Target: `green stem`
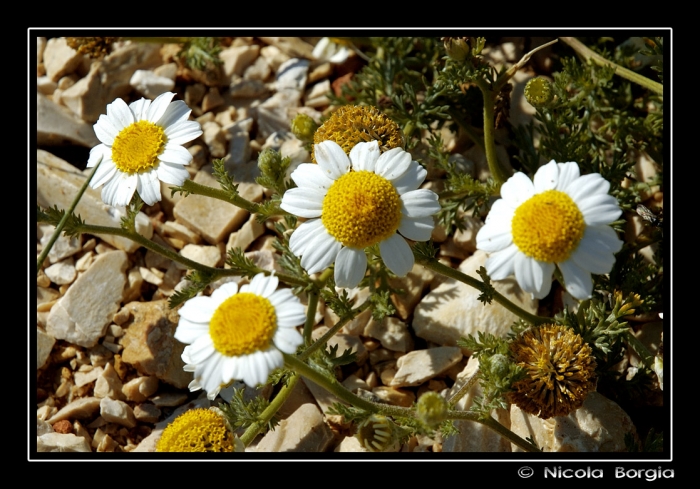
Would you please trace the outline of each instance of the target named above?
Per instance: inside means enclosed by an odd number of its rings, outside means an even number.
[[[483,126],[484,146],[487,162],[492,176],[499,186],[503,184],[508,178],[507,172],[500,164],[496,151],[494,130],[495,126],[494,109],[495,105],[494,94],[491,88],[485,80],[478,78],[475,82],[482,92],[484,105],[483,118]]]
[[[233,195],[223,190],[196,183],[191,180],[186,180],[180,188],[181,188],[191,194],[207,196],[230,203],[247,211],[254,214],[259,212],[259,205],[244,198],[237,194]]]
[[[450,410],[447,415],[448,419],[453,419],[474,421],[483,425],[494,431],[498,434],[525,451],[530,452],[540,452],[541,450],[533,444],[522,438],[507,428],[502,425],[490,416],[484,419],[479,417],[478,413],[466,411],[454,411]]]
[[[428,258],[415,254],[416,262],[434,271],[454,279],[471,286],[483,292],[484,283],[455,269],[445,265],[433,258]],[[552,319],[531,314],[515,304],[498,292],[493,291],[493,299],[511,312],[524,320],[536,325],[539,324],[551,323]]]
[[[375,403],[362,398],[354,394],[347,389],[339,382],[335,379],[321,373],[294,356],[283,353],[286,366],[302,376],[310,380],[345,402],[351,405],[372,413],[380,413],[388,416],[413,417],[413,410],[392,405]]]
[[[73,212],[84,193],[102,161],[102,159],[100,159],[95,166],[92,171],[79,190],[70,207],[64,214],[54,231],[49,241],[43,249],[37,261],[37,274],[40,272],[42,264],[58,238],[66,223],[69,217]]]
[[[607,59],[591,50],[578,40],[572,37],[560,37],[559,39],[568,45],[572,48],[587,61],[592,61],[601,66],[607,66],[613,68],[616,74],[628,80],[638,84],[662,96],[663,96],[663,85],[635,72],[625,68]]]
[[[311,344],[311,335],[313,327],[315,323],[315,318],[318,302],[318,297],[319,295],[317,291],[310,291],[308,294],[307,315],[306,320],[303,331],[304,344]]]
[[[469,391],[479,379],[480,369],[478,369],[449,399],[447,399],[449,407],[453,407],[464,395],[466,395]]]
[[[257,421],[253,423],[248,427],[240,438],[244,445],[248,446],[260,432],[264,428],[268,425],[269,422],[288,398],[293,390],[299,379],[299,375],[293,374],[289,379],[286,385],[283,386],[275,397],[260,415]]]
[[[368,298],[363,304],[352,310],[350,314],[342,318],[323,335],[299,355],[299,360],[303,361],[311,355],[315,351],[326,344],[329,339],[333,336],[346,324],[357,316],[357,315],[371,306],[371,302]]]

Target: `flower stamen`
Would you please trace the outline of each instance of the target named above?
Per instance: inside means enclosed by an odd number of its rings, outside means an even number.
[[[334,182],[329,189],[323,201],[322,222],[329,234],[348,247],[362,249],[380,242],[392,236],[397,230],[401,221],[401,202],[398,193],[389,181],[373,172],[366,171],[348,172]]]
[[[277,327],[277,319],[274,307],[267,298],[248,292],[243,292],[232,296],[224,301],[216,310],[211,319],[209,332],[216,350],[226,356],[238,356],[268,349],[271,343]]]
[[[157,165],[159,161],[158,157],[164,150],[166,143],[166,137],[163,128],[147,120],[140,120],[122,129],[116,137],[112,146],[112,158],[117,168],[124,173],[131,174],[149,170]]]
[[[576,204],[566,193],[556,190],[549,190],[533,196],[518,207],[515,211],[512,221],[512,234],[514,243],[522,253],[530,257],[543,262],[554,263],[564,262],[577,247],[585,231],[585,222],[582,214]]]

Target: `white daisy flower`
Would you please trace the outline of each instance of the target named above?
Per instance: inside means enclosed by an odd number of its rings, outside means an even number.
[[[304,342],[296,327],[305,321],[305,308],[289,289],[278,289],[278,278],[273,275],[268,277],[261,273],[240,288],[233,282],[225,283],[209,296],[199,296],[186,301],[179,311],[180,319],[174,337],[186,345],[181,357],[186,364],[183,370],[194,372],[194,380],[188,385],[191,391],[205,389],[208,399],[213,400],[222,388],[235,380],[241,380],[251,387],[264,383],[272,370],[284,365],[282,352],[292,354]]]
[[[537,170],[533,181],[519,171],[501,186],[501,198],[494,203],[482,227],[477,234],[477,248],[490,253],[485,266],[492,280],[502,280],[513,274],[521,288],[540,300],[550,293],[553,274],[556,266],[561,271],[566,289],[575,299],[582,300],[591,297],[593,285],[591,273],[606,274],[611,270],[615,260],[614,254],[621,249],[622,242],[610,226],[622,213],[616,199],[608,194],[610,183],[597,173],[580,176],[579,166],[575,162],[557,163],[553,160]]]
[[[90,184],[94,189],[104,185],[101,196],[104,202],[113,206],[127,206],[136,190],[146,205],[152,205],[161,200],[160,181],[177,186],[182,185],[189,175],[184,166],[192,162],[192,155],[182,145],[203,134],[199,122],[187,120],[191,111],[183,101],[171,101],[175,94],[167,91],[152,101],[143,98],[128,105],[120,98],[107,106],[107,114],[100,116],[94,127],[96,135],[102,143],[91,149],[87,167],[92,167],[103,160]]]
[[[418,189],[428,173],[402,148],[393,148],[381,154],[377,141],[359,143],[351,149],[349,157],[336,142],[328,140],[315,145],[314,150],[317,164],[305,163],[298,166],[290,176],[298,187],[286,191],[280,207],[293,215],[310,219],[299,226],[290,237],[290,250],[301,259],[301,265],[310,275],[323,270],[335,263],[334,277],[337,286],[351,288],[357,286],[364,276],[367,268],[365,248],[378,244],[381,257],[388,269],[398,276],[404,276],[413,268],[414,258],[411,248],[404,238],[416,241],[426,241],[430,239],[434,224],[433,215],[440,210],[437,194],[427,189]]]
[[[313,57],[317,60],[337,64],[341,64],[349,57],[351,50],[344,45],[334,42],[328,37],[322,37],[315,46],[312,52]]]

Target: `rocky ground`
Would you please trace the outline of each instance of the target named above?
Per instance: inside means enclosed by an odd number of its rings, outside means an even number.
[[[187,271],[180,266],[121,237],[84,235],[76,238],[59,237],[36,279],[36,362],[35,407],[37,414],[36,452],[150,452],[168,420],[191,407],[214,405],[200,392],[188,392],[191,374],[183,371],[180,356],[184,346],[172,338],[179,317],[167,302]],[[115,98],[152,98],[165,91],[173,91],[188,104],[205,133],[188,146],[194,160],[189,169],[195,182],[216,187],[210,160],[223,157],[244,198],[258,202],[265,198],[266,190],[255,182],[258,152],[273,147],[296,163],[311,161],[308,152],[290,132],[289,121],[300,111],[319,121],[330,105],[326,94],[362,63],[354,56],[340,66],[314,60],[311,54],[316,38],[230,38],[220,55],[224,63],[219,77],[206,76],[183,68],[175,60],[179,45],[121,42],[105,59],[93,60],[68,46],[65,38],[37,38],[37,204],[67,209],[90,171],[84,170],[89,149],[98,143],[91,126]],[[394,283],[406,293],[392,296],[397,313],[378,323],[367,310],[344,328],[331,342],[357,351],[357,363],[343,369],[342,383],[355,392],[364,390],[389,403],[408,407],[425,391],[457,390],[479,364],[454,342],[459,338],[480,330],[504,335],[515,317],[498,305],[483,307],[476,290],[417,266],[407,277]],[[228,249],[239,247],[263,269],[277,268],[273,232],[245,211],[223,202],[199,196],[172,196],[164,185],[162,202],[145,208],[137,220],[139,233],[197,262],[222,268]],[[548,451],[623,451],[625,432],[636,432],[635,422],[624,409],[600,393],[592,393],[579,411],[563,419],[538,420],[516,409],[494,413],[498,420],[523,437],[531,436]],[[365,451],[336,417],[323,415],[335,399],[311,382],[301,382],[280,412],[282,424],[247,448],[252,452],[342,452]],[[477,423],[459,422],[460,435],[446,439],[417,436],[394,450],[404,452],[509,452],[517,448]],[[465,215],[466,230],[448,236],[438,228],[433,235],[443,261],[473,276],[486,257],[474,247],[481,220]],[[118,227],[123,211],[103,205],[99,191],[88,189],[75,211],[89,224]],[[445,133],[445,140],[454,150],[454,158],[477,178],[485,175],[484,157],[476,147],[466,147],[457,135]],[[532,313],[543,306],[520,291],[514,280],[497,283],[495,288]],[[511,116],[525,121],[533,113],[520,96],[527,72],[515,78]],[[490,51],[494,60],[513,64],[522,54],[516,41]],[[320,335],[338,319],[321,303],[314,335]],[[55,228],[37,223],[37,257]],[[662,322],[644,328],[646,344],[658,345]],[[478,385],[459,404],[466,409],[479,393]],[[245,395],[271,395],[270,386],[258,391],[248,388]],[[357,305],[365,299],[366,291],[354,290]],[[621,367],[634,368],[636,358]]]

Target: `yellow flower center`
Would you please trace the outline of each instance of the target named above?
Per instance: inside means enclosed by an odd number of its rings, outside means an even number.
[[[122,129],[115,139],[112,148],[112,158],[117,168],[124,173],[132,174],[153,168],[158,164],[158,157],[165,148],[166,138],[163,128],[151,122],[145,120],[141,120]]]
[[[392,236],[398,228],[401,220],[401,204],[399,196],[392,184],[384,178],[370,171],[347,172],[332,184],[323,200],[322,222],[329,234],[348,247],[362,249],[380,242]]]
[[[572,199],[565,193],[555,190],[548,190],[532,197],[517,208],[512,219],[512,229],[513,241],[518,248],[526,255],[542,262],[557,263],[565,261],[576,248],[584,234],[585,224],[582,213]]]
[[[216,350],[226,356],[238,356],[268,349],[277,327],[276,310],[269,300],[252,293],[244,292],[232,296],[224,301],[215,311],[211,320],[209,332]]]
[[[222,417],[218,414],[208,409],[199,408],[187,411],[178,417],[164,429],[156,447],[156,452],[233,452],[233,438]]]

